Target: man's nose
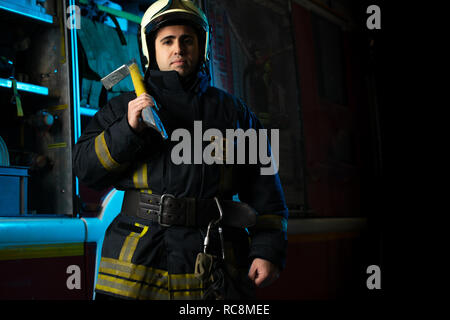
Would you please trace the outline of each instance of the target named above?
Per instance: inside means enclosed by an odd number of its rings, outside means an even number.
[[[175,42],[174,46],[175,54],[179,54],[180,55],[184,54],[185,50],[185,47],[183,43],[180,39],[177,39]]]

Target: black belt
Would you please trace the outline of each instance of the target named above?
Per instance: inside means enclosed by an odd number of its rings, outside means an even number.
[[[160,195],[144,193],[137,190],[127,190],[125,193],[121,211],[123,215],[131,216],[135,216],[156,222],[163,226],[171,226],[173,225],[194,227],[199,226],[207,226],[212,220],[216,220],[220,218],[219,210],[215,199],[176,198],[168,194]],[[253,227],[256,223],[256,211],[246,203],[229,200],[219,200],[223,211],[222,225],[241,228]]]

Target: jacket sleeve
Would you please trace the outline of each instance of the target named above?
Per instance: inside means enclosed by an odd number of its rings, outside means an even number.
[[[288,212],[283,191],[277,169],[270,170],[268,164],[262,164],[259,149],[262,143],[266,143],[267,155],[271,157],[271,164],[278,167],[278,163],[274,163],[277,157],[272,154],[268,137],[266,136],[271,136],[268,129],[266,135],[260,135],[260,129],[264,129],[264,127],[255,115],[243,104],[243,123],[247,129],[254,129],[258,138],[258,160],[256,164],[247,164],[241,167],[242,173],[238,191],[239,199],[253,207],[257,213],[257,225],[249,229],[251,239],[250,252],[249,257],[251,262],[254,258],[261,258],[270,261],[276,265],[282,270],[285,266],[287,246],[287,230]],[[276,138],[272,143],[279,143]]]
[[[120,175],[127,167],[130,162],[145,145],[145,140],[134,132],[128,124],[127,115],[128,101],[132,99],[131,94],[129,99],[123,95],[112,99],[101,109],[97,112],[83,132],[73,149],[73,169],[76,176],[84,183],[90,187],[96,189],[101,189],[113,185]]]

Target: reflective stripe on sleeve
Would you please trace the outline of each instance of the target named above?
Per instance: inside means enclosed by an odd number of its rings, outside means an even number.
[[[120,164],[118,163],[112,158],[107,145],[106,142],[104,135],[104,130],[102,133],[95,138],[95,151],[97,156],[99,160],[102,165],[106,170],[111,171],[120,167]]]
[[[133,177],[133,182],[135,187],[139,189],[148,189],[148,176],[147,163],[144,163],[134,172]]]

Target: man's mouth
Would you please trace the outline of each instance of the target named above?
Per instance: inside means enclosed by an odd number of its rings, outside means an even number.
[[[184,60],[178,60],[174,61],[170,64],[175,65],[180,65],[185,64],[186,61]]]

